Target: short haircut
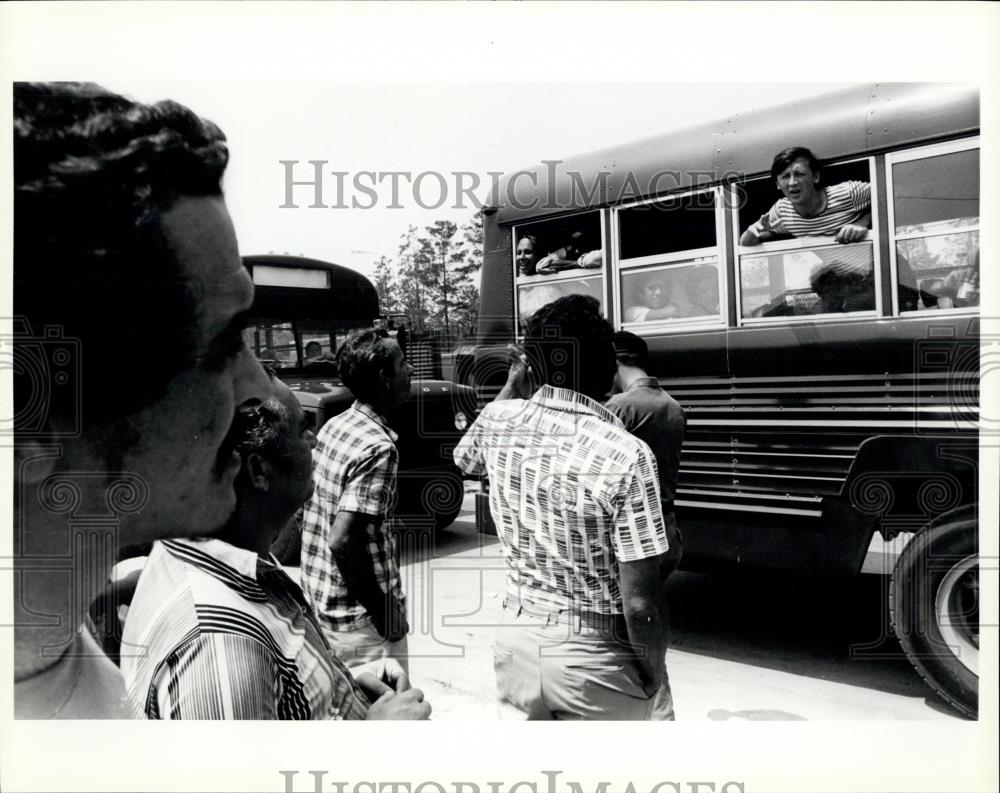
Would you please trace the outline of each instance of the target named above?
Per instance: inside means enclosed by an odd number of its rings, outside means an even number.
[[[619,331],[613,335],[613,341],[617,362],[627,366],[636,366],[646,370],[648,363],[648,346],[644,339],[633,333],[625,331]]]
[[[218,196],[229,153],[221,130],[172,100],[150,105],[137,103],[90,83],[14,84],[14,313],[26,320],[35,338],[44,336],[45,326],[58,326],[66,336],[80,340],[81,383],[74,383],[72,399],[50,401],[46,419],[81,414],[83,431],[96,438],[96,430],[135,414],[162,397],[171,379],[194,366],[201,285],[179,278],[180,267],[163,236],[159,219],[182,196]],[[17,416],[38,394],[29,377],[15,377]],[[135,440],[133,432],[120,432],[122,448]]]
[[[542,382],[558,387],[569,388],[596,399],[602,399],[611,387],[615,369],[614,349],[612,345],[612,328],[600,312],[600,305],[594,297],[582,295],[567,295],[539,308],[525,323],[525,351]]]
[[[383,328],[375,328],[355,332],[345,340],[337,355],[337,364],[340,377],[343,383],[357,399],[370,404],[377,401],[380,385],[380,374],[392,372],[393,363],[392,350],[388,342],[390,338],[388,331]]]
[[[245,463],[250,454],[257,454],[276,467],[283,470],[287,467],[287,444],[286,437],[290,428],[291,415],[285,404],[275,395],[261,403],[249,406],[245,405],[239,408],[234,421],[233,432],[238,433],[236,449]]]
[[[799,146],[787,148],[776,155],[771,166],[771,176],[774,181],[787,168],[798,159],[803,158],[807,160],[813,173],[815,174],[819,173],[822,167],[821,161],[814,155],[810,149]]]

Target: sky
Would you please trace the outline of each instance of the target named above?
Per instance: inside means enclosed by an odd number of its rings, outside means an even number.
[[[292,253],[341,263],[370,275],[379,255],[394,256],[410,223],[422,229],[439,218],[461,223],[471,219],[476,207],[468,196],[460,201],[455,172],[478,174],[481,187],[473,192],[482,202],[488,194],[489,172],[508,172],[549,159],[556,159],[795,99],[836,90],[851,83],[495,83],[321,83],[141,82],[105,81],[105,86],[144,101],[174,98],[219,125],[228,136],[231,158],[224,188],[243,254]],[[413,181],[422,171],[442,174],[448,186],[444,206],[430,209],[443,198],[439,180],[433,174],[414,182],[398,176],[398,201],[393,205],[391,175],[375,187],[377,198],[353,187],[355,175],[365,172],[409,172]],[[292,201],[298,208],[286,207],[286,168],[295,182],[315,179],[311,160],[323,160],[323,204],[338,204],[335,171],[343,172],[343,208],[311,208],[316,191],[310,186],[293,188]],[[363,186],[374,185],[374,177],[358,176]],[[475,183],[472,175],[461,177],[464,187]]]

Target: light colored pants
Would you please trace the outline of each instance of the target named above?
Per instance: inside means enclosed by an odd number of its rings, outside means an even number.
[[[347,667],[355,667],[368,662],[388,657],[396,658],[408,676],[409,674],[408,657],[408,642],[406,637],[396,642],[389,642],[379,634],[372,624],[351,631],[336,631],[331,629],[325,623],[321,623],[324,635],[334,651]]]
[[[675,716],[672,695],[666,666],[665,665],[663,679],[661,685],[654,698],[654,704],[651,721],[666,720],[675,721]]]
[[[521,612],[516,604],[506,604],[493,646],[500,716],[504,719],[533,720],[648,720],[652,717],[655,692],[649,694],[642,685],[639,666],[627,641],[614,635],[614,631],[572,623],[555,622]]]

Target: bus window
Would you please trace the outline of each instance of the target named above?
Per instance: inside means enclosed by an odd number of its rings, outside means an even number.
[[[897,292],[900,312],[975,307],[980,304],[979,267],[979,152],[975,142],[965,141],[893,155],[891,159],[892,197],[892,220],[897,271]]]
[[[769,177],[750,180],[739,187],[738,237],[763,216],[769,212],[771,208],[782,196],[775,181]],[[871,183],[871,165],[869,159],[821,166],[819,187],[827,187],[851,181]],[[791,239],[790,235],[776,235],[773,239]]]
[[[294,331],[291,322],[273,322],[261,321],[248,327],[244,332],[244,336],[248,345],[258,359],[265,363],[278,367],[288,367],[297,365],[297,356]]]
[[[712,317],[719,316],[719,271],[712,258],[702,261],[671,266],[622,271],[621,275],[622,295],[622,319],[624,323],[636,323],[670,319]]]
[[[648,202],[620,209],[617,214],[620,258],[619,282],[621,298],[621,321],[627,325],[673,320],[694,320],[721,322],[720,305],[721,288],[718,249],[718,191],[713,189]]]
[[[659,255],[705,248],[714,248],[716,244],[715,196],[713,190],[670,199],[646,203],[618,211],[620,258],[624,261]]]
[[[303,353],[303,360],[302,365],[308,365],[323,362],[333,362],[335,350],[331,348],[330,322],[319,322],[302,321],[298,323],[298,330],[300,334]]]
[[[541,307],[561,297],[572,294],[581,294],[594,297],[599,303],[603,304],[603,279],[600,275],[595,277],[561,279],[555,282],[538,283],[518,286],[519,319],[525,320]]]
[[[740,266],[741,317],[758,318],[828,315],[862,312],[874,312],[876,305],[872,242],[863,242],[849,245],[838,244],[797,250],[742,256]]]
[[[592,296],[603,304],[603,281],[604,253],[599,212],[589,212],[568,217],[532,223],[518,228],[514,231],[514,270],[517,286],[519,319],[524,320],[544,305],[568,294],[583,294]]]

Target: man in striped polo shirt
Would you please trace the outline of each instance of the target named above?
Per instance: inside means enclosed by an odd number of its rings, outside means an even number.
[[[397,404],[408,397],[413,370],[398,344],[382,327],[355,333],[343,343],[337,361],[340,377],[357,399],[348,409],[326,423],[320,431],[316,455],[316,490],[303,515],[301,562],[303,589],[317,613],[328,642],[349,667],[391,655],[407,670],[407,634],[409,630],[390,516],[395,500],[398,459],[395,433],[387,423]]]
[[[142,573],[126,620],[121,657],[130,699],[137,716],[158,719],[427,719],[430,709],[419,689],[411,689],[401,666],[390,660],[349,672],[331,650],[303,594],[268,551],[271,541],[313,491],[311,451],[316,442],[309,422],[288,386],[274,379],[275,395],[259,406],[241,409],[235,429],[242,463],[236,482],[237,510],[215,538],[180,539],[156,543]]]
[[[870,186],[867,182],[849,181],[828,187],[819,187],[821,163],[807,147],[790,147],[775,156],[771,169],[771,175],[783,197],[776,202],[769,211],[743,233],[740,239],[740,245],[756,245],[781,235],[802,236],[833,236],[838,243],[851,243],[863,239],[871,225],[870,204]]]
[[[648,444],[626,432],[620,420],[599,403],[610,389],[616,365],[611,329],[592,297],[571,294],[540,308],[527,323],[524,355],[542,386],[531,398],[501,398],[486,407],[455,450],[456,465],[470,474],[486,473],[490,481],[490,506],[506,562],[507,588],[502,621],[495,638],[494,655],[501,717],[526,719],[649,719],[663,676],[667,630],[661,569],[668,547],[655,460]],[[516,363],[511,376],[515,382],[526,366]]]

